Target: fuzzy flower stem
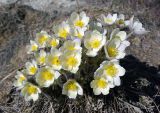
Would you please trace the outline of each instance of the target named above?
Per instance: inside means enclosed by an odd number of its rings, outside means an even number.
[[[127,40],[130,36],[131,38],[131,36],[133,33],[133,31],[127,35]]]
[[[79,6],[80,8],[79,4],[79,0],[76,0],[76,3],[78,11],[79,13]]]

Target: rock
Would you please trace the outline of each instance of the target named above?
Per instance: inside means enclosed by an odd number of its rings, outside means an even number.
[[[56,10],[64,13],[66,12],[70,12],[76,9],[77,5],[76,7],[76,0],[46,0],[48,1],[42,0],[2,0],[0,3],[2,5],[14,3],[16,2],[17,4],[23,6],[21,5],[25,5],[31,7],[36,10],[47,12],[51,13],[55,11]],[[86,0],[79,0],[79,5],[81,6],[87,3]]]

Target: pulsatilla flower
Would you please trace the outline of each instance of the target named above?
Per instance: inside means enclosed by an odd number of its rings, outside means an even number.
[[[60,47],[60,51],[64,53],[64,52],[71,51],[71,52],[78,51],[81,53],[82,49],[81,45],[81,41],[79,39],[75,39],[73,40],[69,40],[65,41],[62,47]]]
[[[26,50],[27,48],[27,54],[30,54],[35,52],[38,51],[38,45],[35,41],[31,40],[30,41],[30,45],[27,45]]]
[[[84,12],[80,12],[82,13],[78,14],[75,12],[74,11],[71,15],[70,19],[68,21],[70,25],[78,28],[83,28],[87,29],[86,26],[88,25],[89,21],[89,17],[85,15],[87,14]]]
[[[66,95],[70,98],[71,98],[75,99],[77,96],[77,94],[82,95],[83,95],[83,90],[79,84],[79,83],[72,79],[70,79],[63,85],[62,94]]]
[[[130,44],[126,39],[125,41],[126,37],[126,32],[122,31],[119,31],[117,32],[114,31],[112,32],[110,38],[111,36],[110,40],[107,41],[104,47],[105,51],[105,52],[107,59],[111,60],[112,59],[119,59],[124,58],[125,54],[126,56],[125,49],[125,48],[129,46]]]
[[[126,23],[124,14],[119,14],[116,20],[116,24],[120,27],[125,27],[126,26],[125,21]]]
[[[54,71],[52,68],[48,67],[44,67],[40,69],[39,70],[36,76],[36,82],[37,82],[39,86],[44,87],[48,87],[54,83],[54,80],[59,79],[57,78],[61,75],[60,74],[58,71]]]
[[[102,62],[102,65],[101,63],[99,70],[98,68],[94,75],[95,79],[97,77],[102,77],[109,81],[110,83],[114,85],[114,86],[111,87],[118,86],[119,86],[121,82],[120,80],[120,76],[123,76],[125,73],[125,69],[118,64],[120,63],[116,60],[111,60],[113,61],[106,61]]]
[[[63,22],[59,25],[53,27],[53,30],[55,34],[59,37],[63,39],[66,39],[70,33],[70,27],[68,23],[64,21],[65,22]]]
[[[86,52],[87,55],[92,57],[96,56],[98,52],[102,47],[102,45],[103,47],[106,41],[106,37],[99,32],[95,30],[94,31],[90,31],[86,32],[84,40],[84,45],[87,49],[87,54]]]
[[[57,37],[53,35],[54,36],[50,36],[47,42],[47,46],[54,48],[56,48],[59,44],[59,39],[57,39]]]
[[[47,54],[46,64],[51,67],[55,70],[60,70],[62,67],[60,61],[60,57],[62,53],[57,49],[56,48],[52,48],[50,53]]]
[[[27,74],[32,75],[36,74],[37,70],[38,70],[37,63],[35,60],[32,60],[32,62],[26,62],[26,64],[25,65]]]
[[[72,39],[75,39],[77,36],[78,39],[82,39],[86,30],[83,28],[77,28],[73,27],[71,30]]]
[[[107,95],[109,92],[110,88],[110,84],[106,79],[99,77],[98,79],[98,77],[94,79],[90,84],[91,88],[93,88],[93,91],[95,95],[100,95],[102,92],[103,95]]]
[[[45,65],[46,59],[46,52],[44,50],[40,50],[40,52],[35,54],[36,60],[39,65]]]
[[[41,32],[36,34],[36,39],[35,39],[39,47],[40,48],[44,48],[46,45],[48,38],[50,37],[46,31],[41,31]]]
[[[106,17],[103,13],[98,20],[103,24],[101,25],[111,25],[115,23],[117,18],[117,14],[115,14],[111,15],[110,12]]]
[[[81,53],[78,52],[80,51],[75,52],[77,51],[74,52],[68,51],[64,53],[60,56],[60,61],[62,65],[62,67],[63,69],[71,72],[72,73],[76,73],[78,71],[79,67],[79,66],[81,63]]]
[[[137,21],[132,20],[134,19],[134,16],[133,16],[129,19],[131,20],[126,21],[126,24],[133,33],[137,35],[140,35],[148,33],[150,31],[146,31],[144,27],[143,27],[141,22],[137,20]]]
[[[40,92],[41,94],[41,90],[36,86],[30,83],[28,83],[26,84],[25,85],[22,89],[21,92],[22,96],[24,96],[26,101],[30,101],[31,100],[36,101],[38,99],[39,95]]]
[[[26,76],[21,72],[19,71],[17,71],[17,75],[15,76],[16,80],[14,83],[14,86],[18,88],[16,89],[22,89],[20,88],[24,87],[25,84],[27,80]]]

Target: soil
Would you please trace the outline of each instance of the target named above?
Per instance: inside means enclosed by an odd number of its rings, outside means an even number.
[[[35,33],[43,29],[49,31],[47,32],[52,32],[51,29],[54,24],[63,20],[63,19],[68,17],[73,10],[67,12],[59,11],[58,9],[48,12],[35,9],[30,6],[26,5],[22,5],[17,3],[10,4],[6,4],[0,7],[0,113],[78,113],[123,113],[160,113],[160,1],[158,0],[83,0],[87,3],[79,8],[82,10],[86,11],[90,17],[97,16],[103,13],[111,12],[115,12],[124,13],[128,18],[132,15],[134,15],[143,23],[145,28],[150,31],[147,35],[139,36],[133,36],[129,39],[132,45],[127,49],[127,56],[120,61],[122,65],[127,71],[124,77],[122,77],[122,85],[111,90],[110,94],[106,96],[94,96],[92,90],[89,86],[90,81],[93,79],[93,73],[98,67],[101,62],[105,59],[104,57],[98,58],[99,57],[85,59],[91,65],[84,65],[83,64],[84,68],[80,70],[81,76],[85,78],[85,80],[78,80],[82,85],[84,89],[84,95],[79,97],[75,100],[68,99],[66,96],[61,95],[61,88],[55,85],[54,90],[51,86],[49,89],[43,89],[44,94],[41,94],[40,99],[34,103],[32,102],[25,102],[23,97],[21,97],[19,93],[13,86],[14,77],[17,70],[23,67],[25,63],[29,58],[25,51],[25,47],[29,42],[30,39],[34,39]],[[104,52],[103,50],[99,53],[103,56]]]

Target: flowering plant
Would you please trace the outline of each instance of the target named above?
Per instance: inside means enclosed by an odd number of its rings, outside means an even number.
[[[147,33],[147,32],[140,21],[136,20],[132,16],[130,20],[126,20],[124,15],[122,14],[117,15],[117,14],[100,15],[96,20],[96,21],[87,16],[85,12],[77,13],[73,12],[69,18],[61,23],[53,27],[53,31],[52,35],[48,34],[46,31],[42,31],[36,34],[35,40],[31,40],[29,45],[27,47],[27,53],[33,55],[34,59],[26,63],[24,69],[17,72],[16,79],[14,85],[21,93],[25,98],[26,101],[32,100],[35,101],[37,100],[41,92],[41,88],[46,88],[58,83],[62,88],[62,94],[74,99],[79,95],[83,95],[83,90],[82,86],[78,83],[76,79],[76,75],[81,67],[82,68],[84,67],[80,64],[85,62],[83,57],[101,57],[98,52],[104,48],[106,60],[102,62],[97,70],[96,69],[93,76],[94,80],[90,82],[90,87],[93,88],[93,92],[96,96],[101,94],[105,95],[109,94],[109,90],[116,86],[120,86],[121,82],[120,77],[125,75],[125,69],[119,64],[119,60],[125,57],[126,53],[125,50],[131,43],[127,40],[130,35],[141,35]],[[64,75],[66,78],[66,83],[62,86],[63,83],[59,81]],[[75,75],[73,78],[69,78],[69,74]],[[31,78],[34,82],[29,81]]]

